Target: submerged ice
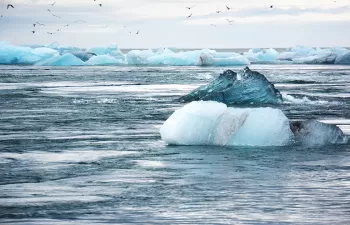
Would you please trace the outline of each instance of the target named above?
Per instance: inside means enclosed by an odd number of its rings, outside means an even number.
[[[254,48],[244,52],[221,52],[209,49],[187,51],[183,51],[172,48],[166,48],[142,50],[133,50],[123,53],[115,44],[104,46],[99,46],[88,49],[84,49],[72,46],[61,46],[57,43],[44,46],[15,46],[4,42],[0,42],[0,64],[25,65],[65,66],[102,65],[136,65],[159,66],[238,66],[263,63],[273,63],[318,64],[349,64],[350,52],[347,48],[330,48],[324,49],[298,46],[279,52],[273,48],[267,49]],[[56,60],[61,57],[65,59],[65,63],[56,63]],[[78,63],[77,59],[81,60],[84,63]],[[68,58],[66,54],[70,54]],[[88,62],[92,57],[92,61]],[[69,59],[73,62],[68,61]]]
[[[334,125],[325,124],[315,120],[311,120],[298,122],[290,122],[289,120],[281,110],[270,108],[236,108],[228,107],[223,103],[208,101],[191,102],[174,112],[163,125],[160,130],[162,140],[171,145],[204,145],[227,146],[284,146],[294,144],[313,145],[343,144],[348,142],[348,138],[344,134],[341,129]]]
[[[236,73],[230,70],[226,71],[215,80],[207,85],[198,88],[187,95],[180,98],[180,101],[187,102],[202,100],[207,101],[215,101],[227,104],[256,104],[265,103],[273,104],[282,103],[282,97],[279,91],[275,89],[274,85],[267,80],[265,76],[246,67],[246,68]]]

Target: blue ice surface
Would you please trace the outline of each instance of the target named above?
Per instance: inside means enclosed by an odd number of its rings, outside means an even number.
[[[335,48],[317,48],[298,46],[279,52],[273,48],[267,49],[254,48],[242,53],[232,52],[220,52],[209,49],[186,51],[179,51],[176,49],[166,48],[143,50],[132,50],[124,54],[115,44],[104,46],[99,46],[88,49],[84,49],[72,46],[61,46],[57,43],[44,46],[39,45],[25,46],[17,46],[4,42],[0,42],[0,64],[13,65],[32,65],[55,66],[75,66],[110,65],[135,65],[158,66],[239,66],[268,63],[277,64],[291,63],[296,64],[350,64],[350,50],[341,47]]]

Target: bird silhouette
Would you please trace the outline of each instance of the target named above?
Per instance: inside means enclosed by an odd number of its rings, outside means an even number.
[[[47,25],[37,22],[36,21],[33,25],[35,28],[36,25],[45,26]]]
[[[220,13],[222,11],[216,11],[216,13]]]
[[[7,11],[10,7],[14,9],[15,8],[12,4],[8,4],[7,7]]]
[[[190,18],[192,16],[192,12],[191,14],[186,18]]]
[[[185,7],[190,10],[197,5],[194,5],[190,7]]]
[[[54,6],[56,2],[55,2],[49,5]]]
[[[50,32],[47,32],[47,34],[53,35],[55,33]]]
[[[61,17],[54,14],[51,15],[58,18],[62,18]]]
[[[230,23],[234,22],[234,20],[225,19]]]
[[[270,8],[273,8],[273,5],[271,5]]]
[[[34,33],[32,34],[35,34],[35,31],[34,30],[30,32]]]
[[[138,35],[139,33],[139,29],[136,34]]]
[[[102,7],[102,4],[99,4],[100,7]]]
[[[210,24],[209,26],[218,27],[214,24]]]

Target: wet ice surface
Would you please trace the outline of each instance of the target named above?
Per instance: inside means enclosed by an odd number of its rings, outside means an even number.
[[[65,68],[0,66],[0,223],[31,224],[121,224],[125,223],[174,224],[350,224],[350,145],[305,148],[300,146],[259,148],[185,147],[166,146],[160,139],[159,128],[174,110],[183,105],[174,100],[199,86],[208,83],[227,68],[171,67],[83,67]],[[350,136],[350,67],[342,66],[268,65],[250,67],[265,75],[283,93],[286,103],[278,107],[291,119],[316,119],[339,126],[346,134]]]

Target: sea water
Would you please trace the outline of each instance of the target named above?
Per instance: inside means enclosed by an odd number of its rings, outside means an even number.
[[[59,67],[0,66],[0,224],[124,224],[128,223],[151,224],[350,224],[350,145],[315,147],[292,146],[284,147],[237,147],[167,146],[160,138],[159,129],[166,119],[177,109],[184,105],[176,100],[190,91],[215,79],[226,67]],[[264,74],[282,93],[285,103],[276,107],[280,109],[292,120],[317,119],[327,123],[338,125],[346,134],[350,136],[350,67],[330,65],[254,65],[249,68]],[[235,71],[243,67],[229,67]]]

